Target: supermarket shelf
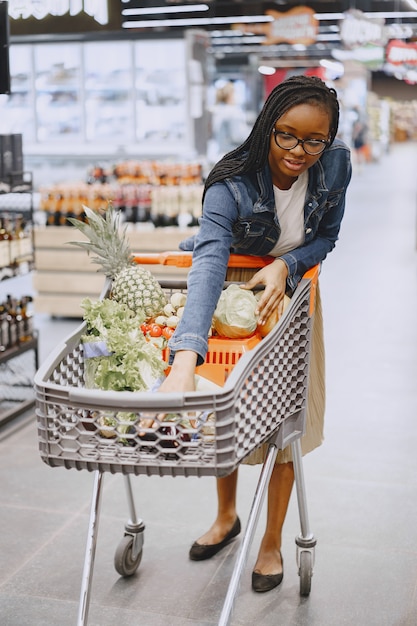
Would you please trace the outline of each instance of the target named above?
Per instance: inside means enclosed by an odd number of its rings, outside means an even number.
[[[87,297],[98,298],[104,285],[104,275],[97,271],[98,267],[85,250],[71,245],[70,242],[84,239],[83,235],[71,227],[61,226],[35,227],[34,233],[35,249],[35,271],[33,277],[33,286],[35,291],[34,304],[34,312],[56,316],[82,318],[81,300]],[[195,229],[165,228],[150,228],[146,225],[128,228],[127,234],[133,252],[160,252],[168,250],[178,250],[179,243],[195,231]],[[154,266],[151,271],[157,280],[164,278],[185,278],[189,268]]]
[[[33,338],[17,346],[0,353],[0,387],[2,390],[2,400],[0,403],[0,428],[21,415],[34,405],[34,394],[32,394],[32,377],[29,372],[33,371],[33,375],[39,366],[38,349],[38,338],[36,333]],[[19,358],[29,352],[33,352],[33,360],[30,367],[27,359]],[[19,390],[24,388],[27,396],[27,389],[30,389],[30,397],[26,397],[19,399]],[[11,394],[10,399],[7,399],[7,390],[11,389]],[[24,373],[24,382],[22,379],[21,373]]]

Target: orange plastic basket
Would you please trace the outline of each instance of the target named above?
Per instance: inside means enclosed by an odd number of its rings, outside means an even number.
[[[262,339],[260,334],[256,333],[247,338],[233,339],[215,336],[208,339],[208,351],[206,357],[205,363],[196,368],[196,373],[221,386],[223,386],[228,376],[242,355],[256,346]]]
[[[223,386],[227,378],[242,355],[252,349],[262,340],[262,336],[256,332],[248,338],[233,339],[215,336],[208,339],[208,349],[205,362],[196,368],[196,373],[218,385]],[[163,360],[168,361],[169,349],[163,349]],[[165,371],[168,373],[170,368]]]
[[[215,336],[208,339],[208,350],[204,364],[196,368],[196,373],[219,385],[223,386],[229,374],[242,355],[253,348],[262,340],[262,336],[257,332],[251,336],[243,339],[232,339]],[[153,253],[135,254],[134,261],[139,264],[157,264],[181,267],[192,267],[192,252],[168,251]],[[274,261],[274,257],[270,256],[263,257],[235,254],[231,254],[228,263],[228,268],[262,268]],[[310,306],[309,314],[313,315],[315,307],[315,298],[320,265],[316,265],[305,273],[303,277],[311,281]],[[168,348],[163,351],[163,359],[168,362]],[[170,370],[168,366],[166,373]]]

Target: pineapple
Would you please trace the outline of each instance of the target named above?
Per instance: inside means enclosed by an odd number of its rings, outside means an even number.
[[[71,224],[79,230],[87,237],[88,241],[70,242],[96,255],[92,260],[101,266],[99,270],[112,280],[112,298],[117,301],[123,303],[133,311],[142,310],[147,318],[152,318],[160,314],[167,303],[166,297],[160,285],[149,271],[136,265],[126,237],[126,228],[120,229],[120,215],[116,213],[111,204],[103,217],[97,212],[83,206],[88,223],[74,218],[68,218]]]

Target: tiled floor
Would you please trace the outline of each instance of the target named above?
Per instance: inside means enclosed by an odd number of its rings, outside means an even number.
[[[377,163],[368,164],[360,171],[355,171],[340,241],[324,266],[321,278],[325,317],[328,386],[326,444],[304,459],[310,521],[318,541],[311,596],[300,599],[294,540],[299,531],[297,505],[293,497],[285,526],[284,541],[285,579],[279,590],[257,595],[250,589],[250,576],[263,526],[262,516],[241,583],[232,620],[232,626],[415,626],[417,622],[417,257],[416,245],[417,145],[397,145]],[[187,560],[189,544],[204,531],[214,515],[215,493],[213,478],[133,478],[133,485],[139,514],[146,522],[144,554],[138,573],[130,579],[120,579],[113,567],[114,553],[128,517],[122,477],[106,474],[89,618],[89,626],[210,626],[217,624],[233,566],[238,540],[210,561],[198,563]],[[0,625],[5,626],[71,626],[76,624],[93,474],[48,467],[39,460],[34,419],[30,420],[0,442]],[[75,322],[36,317],[40,333],[41,361],[55,344],[75,326]],[[247,519],[260,468],[243,466],[240,471],[239,510],[242,521]]]

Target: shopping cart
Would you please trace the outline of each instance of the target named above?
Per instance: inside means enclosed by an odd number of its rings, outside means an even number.
[[[184,393],[116,392],[86,388],[84,382],[84,357],[81,339],[86,330],[84,323],[51,354],[35,375],[36,410],[40,453],[45,464],[94,472],[93,490],[78,613],[78,626],[87,625],[104,472],[124,474],[129,512],[124,534],[115,552],[114,565],[120,576],[132,576],[136,571],[142,559],[145,524],[137,515],[130,480],[130,475],[187,476],[225,476],[233,472],[246,457],[264,442],[269,444],[219,621],[219,626],[229,625],[234,603],[278,450],[290,445],[292,449],[301,532],[296,538],[297,561],[300,580],[300,594],[307,597],[310,593],[316,540],[309,527],[301,453],[300,438],[304,432],[311,334],[318,270],[316,266],[303,277],[281,319],[264,339],[228,340],[216,345],[216,339],[210,340],[206,364],[199,368],[201,375],[219,381],[219,371],[225,385],[210,390]],[[161,263],[186,267],[191,266],[191,255],[180,253],[135,257],[138,263]],[[231,255],[229,267],[254,267],[264,266],[273,259]],[[171,280],[160,283],[169,295],[176,291],[186,292],[186,280]],[[154,420],[151,427],[143,428],[143,418]],[[103,292],[104,298],[111,287],[108,283]],[[169,415],[169,423],[162,417]]]

